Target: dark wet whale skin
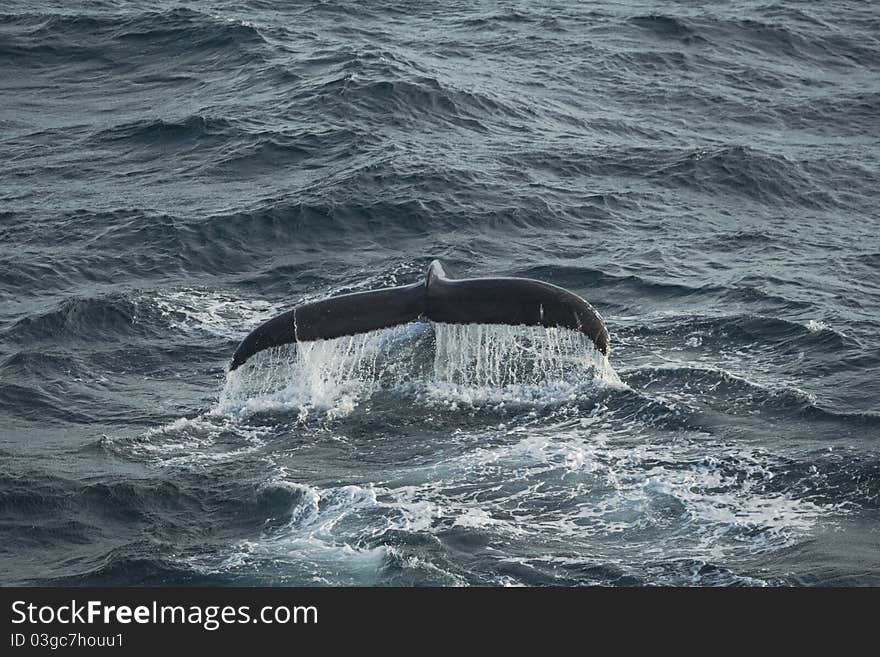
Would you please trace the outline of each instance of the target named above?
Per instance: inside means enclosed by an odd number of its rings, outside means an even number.
[[[600,315],[586,301],[562,288],[537,280],[518,278],[478,278],[455,280],[449,277],[440,261],[434,259],[428,268],[424,282],[405,286],[337,296],[296,307],[264,323],[247,336],[233,354],[230,370],[235,370],[259,351],[295,342],[338,338],[390,327],[421,319],[450,324],[495,324],[570,328],[588,335],[600,353],[607,356],[609,352],[609,335]]]

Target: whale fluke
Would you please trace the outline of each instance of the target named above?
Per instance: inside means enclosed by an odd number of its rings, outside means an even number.
[[[425,280],[410,285],[342,295],[300,305],[264,323],[252,332],[240,343],[233,356],[229,371],[236,369],[260,351],[290,343],[334,338],[386,328],[420,319],[453,324],[494,324],[563,327],[581,332],[590,338],[598,351],[607,356],[610,349],[609,335],[601,317],[587,301],[563,288],[537,280],[522,278],[485,278],[451,279],[440,262],[435,259],[429,266]]]

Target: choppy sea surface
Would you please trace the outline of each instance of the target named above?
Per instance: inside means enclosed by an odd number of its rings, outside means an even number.
[[[0,18],[0,583],[50,585],[880,585],[880,8],[871,2],[498,2],[4,1]],[[238,342],[260,322],[307,299],[417,281],[434,257],[461,275],[527,276],[559,284],[587,298],[605,317],[613,345],[608,362],[567,331],[419,324],[264,354],[228,377],[225,369]]]

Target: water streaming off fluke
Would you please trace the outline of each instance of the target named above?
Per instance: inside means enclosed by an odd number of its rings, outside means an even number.
[[[377,388],[441,388],[448,394],[466,390],[468,399],[473,399],[473,390],[505,391],[514,395],[522,388],[538,388],[555,384],[567,384],[576,387],[589,383],[621,383],[605,356],[597,351],[588,337],[570,329],[534,326],[456,325],[420,322],[353,336],[288,345],[262,352],[240,368],[229,373],[216,410],[220,412],[250,412],[283,408],[320,409],[331,415],[345,414]]]

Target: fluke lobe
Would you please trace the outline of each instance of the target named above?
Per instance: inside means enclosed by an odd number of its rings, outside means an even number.
[[[601,317],[587,301],[563,288],[537,280],[522,278],[487,278],[451,279],[440,261],[434,260],[429,266],[425,280],[410,285],[342,295],[298,306],[264,323],[248,335],[235,350],[229,371],[237,369],[257,352],[289,343],[336,338],[394,326],[421,319],[442,323],[466,324],[540,325],[546,327],[563,327],[581,332],[590,338],[598,351],[607,356],[610,348],[608,332]]]

